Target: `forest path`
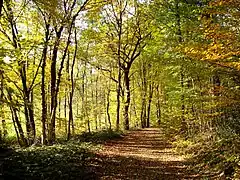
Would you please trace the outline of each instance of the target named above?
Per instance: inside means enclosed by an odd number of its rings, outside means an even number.
[[[97,179],[118,180],[116,179],[147,180],[168,180],[172,179],[176,180],[181,179],[216,179],[214,178],[206,177],[206,175],[201,175],[197,173],[190,170],[191,164],[185,160],[183,156],[176,154],[171,146],[167,141],[164,136],[161,130],[156,128],[147,129],[131,131],[125,135],[122,139],[114,140],[105,143],[102,149],[98,152],[96,157],[91,166],[92,170],[97,174]]]

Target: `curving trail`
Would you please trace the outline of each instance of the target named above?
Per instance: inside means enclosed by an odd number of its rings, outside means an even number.
[[[206,175],[201,175],[193,171],[189,170],[192,165],[184,159],[184,157],[175,153],[174,152],[170,144],[168,144],[162,133],[160,129],[152,128],[147,129],[131,131],[127,134],[121,139],[112,141],[105,143],[103,149],[98,152],[96,157],[91,164],[91,168],[97,175],[97,179],[116,180],[120,179],[143,180],[168,180],[175,179],[173,180],[184,179],[217,179]]]

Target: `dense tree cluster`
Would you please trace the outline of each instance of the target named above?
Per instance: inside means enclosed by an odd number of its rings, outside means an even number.
[[[92,0],[79,1],[75,0],[52,0],[48,1],[38,0],[5,0],[0,3],[0,97],[1,142],[14,136],[21,146],[28,146],[39,142],[50,145],[56,142],[57,138],[64,138],[69,139],[75,135],[85,131],[91,132],[105,129],[126,130],[133,128],[144,128],[152,126],[163,127],[171,133],[177,133],[186,139],[201,139],[205,141],[218,141],[223,138],[239,137],[240,128],[239,95],[240,72],[239,55],[239,2],[232,0],[155,0],[151,1],[143,0],[110,0],[106,1]]]

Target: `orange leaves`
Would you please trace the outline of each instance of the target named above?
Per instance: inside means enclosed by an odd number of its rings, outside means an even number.
[[[220,28],[218,24],[213,27],[207,28],[206,28],[204,32],[204,35],[207,40],[211,40],[216,42],[217,41],[232,42],[236,40],[236,36],[235,32],[228,29]]]
[[[201,18],[201,30],[199,30],[199,34],[202,34],[202,38],[201,41],[189,44],[186,45],[183,50],[188,57],[216,64],[221,66],[234,68],[235,69],[240,70],[240,63],[236,61],[240,54],[240,39],[239,34],[240,22],[239,20],[240,14],[239,10],[237,10],[240,6],[240,0],[213,0],[205,10]]]
[[[238,5],[239,7],[240,3],[239,0],[215,0],[211,2],[210,1],[209,5],[214,7],[215,5],[215,7],[218,6],[229,6],[227,7],[232,6],[237,6]]]

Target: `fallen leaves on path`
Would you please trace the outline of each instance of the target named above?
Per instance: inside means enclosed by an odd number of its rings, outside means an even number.
[[[97,174],[97,179],[116,180],[126,179],[147,180],[167,180],[176,179],[174,180],[183,179],[217,179],[213,177],[206,177],[207,175],[202,175],[190,170],[190,163],[184,158],[185,157],[175,153],[170,143],[168,143],[160,129],[152,128],[147,129],[132,131],[127,134],[121,139],[117,140],[113,140],[105,143],[102,149],[98,152],[96,157],[91,163],[91,170]]]

